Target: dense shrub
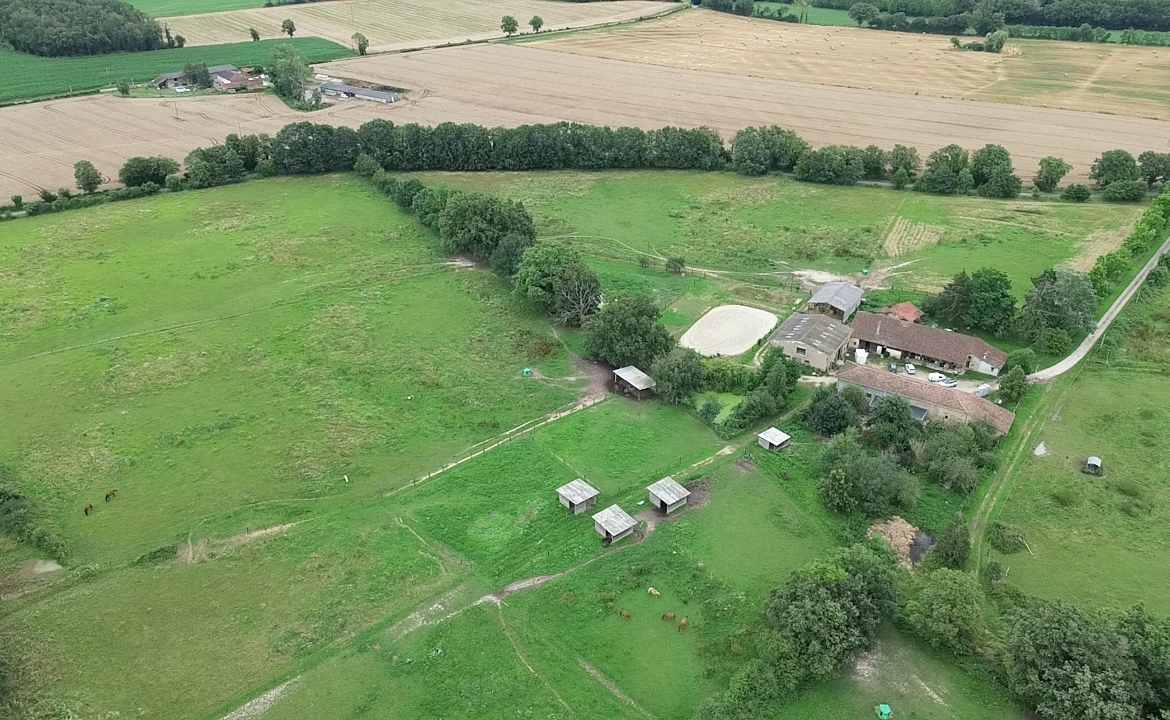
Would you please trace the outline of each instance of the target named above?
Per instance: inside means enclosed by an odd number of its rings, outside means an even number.
[[[865,168],[862,149],[851,146],[827,146],[805,153],[797,162],[794,169],[796,179],[809,182],[838,185],[853,185],[865,175]]]
[[[920,490],[916,479],[890,460],[869,453],[861,444],[856,431],[849,430],[833,438],[823,457],[820,476],[817,482],[818,497],[826,508],[845,514],[859,512],[871,517],[887,517],[895,512],[912,509],[917,501]]]
[[[1082,184],[1070,184],[1062,190],[1061,197],[1064,200],[1074,202],[1085,202],[1089,200],[1091,196],[1091,192],[1089,188]]]
[[[153,182],[158,185],[162,185],[166,182],[166,178],[179,170],[179,163],[167,157],[155,156],[153,157],[132,157],[125,162],[119,171],[119,181],[124,185],[129,187],[138,186],[148,182]]]
[[[987,633],[983,613],[980,589],[976,581],[968,574],[947,568],[941,568],[929,573],[922,579],[916,596],[907,603],[906,614],[912,630],[920,637],[933,646],[943,648],[959,655],[969,655],[974,653],[980,640]]]
[[[1138,202],[1145,198],[1148,186],[1144,180],[1135,179],[1133,180],[1117,180],[1104,187],[1100,194],[1102,199],[1112,202]]]

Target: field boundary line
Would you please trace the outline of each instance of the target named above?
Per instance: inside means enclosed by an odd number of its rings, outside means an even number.
[[[541,681],[563,707],[575,716],[576,714],[572,707],[568,704],[556,689],[539,673],[535,669],[528,661],[523,654],[517,642],[509,630],[504,617],[502,609],[502,605],[497,605],[498,615],[502,632],[509,642],[517,656],[523,664],[530,672],[534,676]]]

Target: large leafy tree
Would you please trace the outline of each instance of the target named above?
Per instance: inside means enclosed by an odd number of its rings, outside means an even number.
[[[449,198],[439,216],[438,226],[443,247],[450,254],[468,253],[479,261],[488,262],[503,239],[512,234],[535,239],[535,227],[531,217],[521,203],[476,193],[459,193]]]
[[[500,28],[508,36],[509,36],[517,32],[519,26],[518,22],[514,16],[509,15],[502,17]]]
[[[1148,187],[1153,188],[1156,184],[1170,182],[1170,153],[1158,153],[1151,151],[1147,151],[1138,156],[1138,161],[1142,178],[1146,181]]]
[[[1092,282],[1086,274],[1066,269],[1049,269],[1033,280],[1033,288],[1026,297],[1019,323],[1020,335],[1033,343],[1046,328],[1059,328],[1072,335],[1088,331],[1094,323],[1097,306],[1097,299]]]
[[[965,321],[968,326],[988,331],[1000,336],[1012,326],[1016,312],[1015,301],[1011,293],[1011,283],[1006,274],[1001,271],[990,268],[982,268],[971,275],[969,296],[970,300]]]
[[[102,175],[90,161],[82,160],[74,164],[74,172],[76,184],[78,188],[87,194],[93,194],[103,181]]]
[[[813,432],[823,437],[829,437],[842,432],[849,427],[860,427],[859,411],[844,394],[836,392],[833,388],[825,387],[817,390],[809,408],[806,420],[809,427]]]
[[[1103,189],[1116,182],[1133,181],[1140,180],[1142,176],[1138,164],[1132,155],[1127,151],[1118,149],[1104,152],[1091,166],[1090,176]]]
[[[148,182],[152,182],[160,187],[164,185],[167,176],[177,172],[181,166],[171,158],[160,156],[154,157],[133,157],[128,159],[119,171],[119,182],[128,187],[140,186]]]
[[[930,550],[929,559],[932,565],[961,571],[969,559],[971,548],[970,537],[967,525],[961,517],[955,517]]]
[[[643,368],[650,368],[655,360],[669,352],[674,344],[673,338],[659,320],[661,313],[660,309],[649,296],[642,293],[624,291],[618,293],[584,324],[587,353],[616,367],[634,365]]]
[[[314,106],[320,103],[320,93],[312,83],[313,73],[304,57],[290,44],[276,46],[269,60],[267,67],[275,92],[292,103]]]
[[[852,5],[848,10],[848,15],[860,26],[864,24],[871,24],[880,16],[880,11],[878,7],[868,2],[860,2]]]
[[[1049,156],[1041,159],[1038,173],[1033,179],[1034,186],[1042,192],[1053,192],[1059,183],[1073,167],[1059,157]]]
[[[870,419],[869,439],[877,447],[884,450],[902,451],[908,447],[910,442],[921,437],[923,432],[922,426],[912,415],[909,404],[905,398],[895,395],[888,395],[879,399],[875,404]]]
[[[1010,403],[1016,403],[1023,399],[1027,394],[1029,389],[1029,385],[1026,374],[1021,366],[1017,365],[1001,377],[999,385],[999,394],[1006,401]]]
[[[693,350],[680,348],[661,358],[652,365],[651,375],[656,380],[656,393],[667,402],[683,403],[702,388],[705,374],[704,367],[698,354]]]
[[[871,517],[885,517],[895,512],[912,509],[917,501],[920,490],[917,480],[891,461],[870,453],[860,444],[855,431],[849,430],[833,438],[822,458],[821,475],[817,483],[818,496],[827,509],[846,514],[860,512]]]
[[[980,600],[980,589],[976,581],[968,574],[943,567],[927,574],[917,595],[906,605],[906,615],[915,633],[935,647],[941,647],[960,655],[969,655],[974,653],[981,638],[987,632]]]

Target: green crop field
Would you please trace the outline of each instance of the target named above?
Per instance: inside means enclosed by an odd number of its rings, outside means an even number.
[[[71,58],[46,58],[8,50],[0,49],[0,62],[8,75],[0,87],[0,104],[54,97],[74,93],[93,91],[115,85],[119,79],[125,78],[135,83],[145,83],[163,73],[181,70],[187,63],[232,64],[241,67],[265,64],[275,47],[282,43],[291,43],[311,62],[323,62],[352,55],[352,51],[330,41],[312,37],[287,40],[272,40],[192,47],[177,49]]]
[[[132,0],[129,4],[152,17],[173,17],[263,7],[263,1],[251,0]]]
[[[1085,205],[1035,200],[995,201],[974,197],[941,197],[876,188],[845,188],[799,183],[787,177],[746,178],[727,173],[644,172],[423,174],[424,181],[447,183],[455,187],[479,189],[522,199],[534,216],[540,235],[565,239],[595,258],[630,261],[647,252],[660,262],[668,256],[682,256],[691,266],[748,273],[782,273],[791,268],[815,268],[851,274],[875,264],[888,267],[905,263],[890,280],[895,287],[934,289],[959,270],[991,266],[1007,272],[1020,299],[1030,287],[1030,279],[1050,267],[1075,261],[1101,241],[1119,243],[1141,211],[1140,207],[1092,203]],[[758,282],[765,278],[740,275],[746,281]]]

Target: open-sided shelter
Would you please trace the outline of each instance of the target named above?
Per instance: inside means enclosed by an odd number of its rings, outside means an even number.
[[[789,444],[791,440],[789,435],[774,427],[771,427],[766,430],[758,434],[758,444],[766,450],[773,451],[781,449]]]
[[[865,292],[860,288],[850,283],[837,281],[827,283],[817,290],[807,304],[807,308],[809,312],[824,314],[846,323],[850,317],[859,308]]]
[[[669,514],[685,505],[691,492],[668,476],[647,487],[650,503],[665,513]]]
[[[603,540],[611,543],[623,539],[632,533],[638,522],[619,506],[615,504],[608,507],[592,516],[596,532],[602,536]]]
[[[561,487],[557,491],[560,503],[572,511],[574,515],[581,514],[595,505],[599,491],[580,479],[576,479]]]
[[[615,387],[618,391],[633,395],[639,399],[643,399],[643,394],[651,393],[656,384],[652,378],[635,366],[630,365],[614,370]]]

